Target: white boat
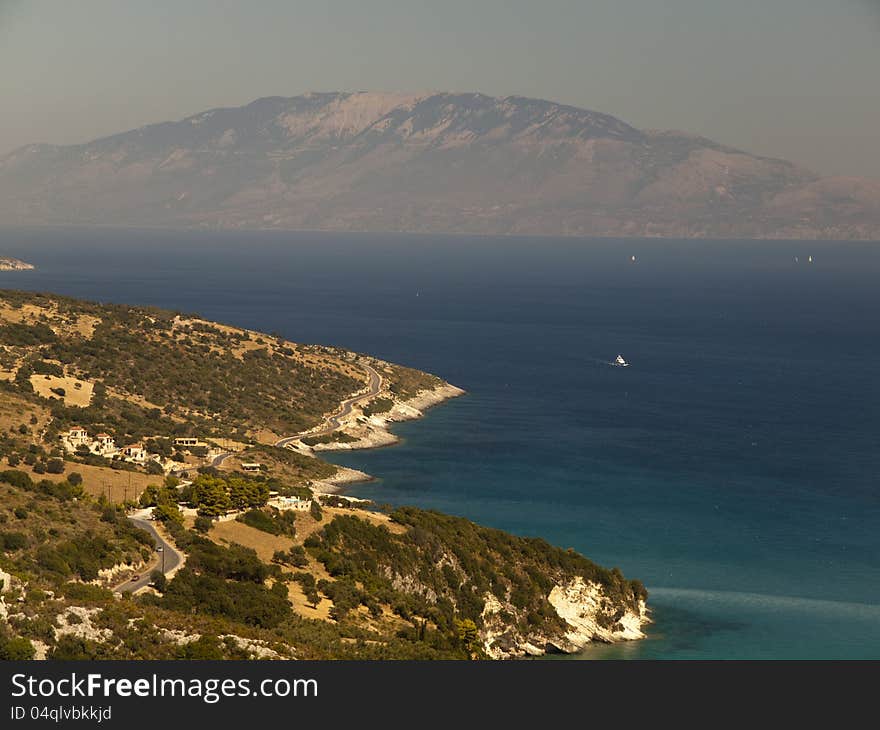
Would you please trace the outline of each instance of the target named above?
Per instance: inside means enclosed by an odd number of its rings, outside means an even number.
[[[622,355],[618,354],[613,364],[619,367],[627,367],[630,365],[625,360]]]

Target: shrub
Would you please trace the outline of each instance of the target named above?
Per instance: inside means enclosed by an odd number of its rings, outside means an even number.
[[[21,532],[2,532],[0,535],[0,550],[7,552],[23,549],[29,546],[30,541],[27,535]]]
[[[164,573],[160,569],[156,569],[151,572],[150,576],[151,580],[150,583],[154,588],[160,592],[164,592],[166,590],[168,581]]]
[[[321,600],[316,581],[311,573],[301,572],[294,575],[294,580],[301,585],[307,601],[316,609]]]
[[[292,610],[282,590],[268,590],[263,584],[271,569],[261,562],[254,551],[236,545],[223,547],[195,535],[189,546],[189,558],[186,565],[168,584],[160,605],[166,608],[187,613],[202,613],[226,617],[232,620],[252,626],[272,628],[289,619]]]
[[[85,661],[112,658],[113,649],[109,646],[66,633],[59,639],[56,646],[49,656],[53,660],[76,661]]]
[[[280,533],[271,516],[260,510],[254,509],[239,515],[236,520],[254,528],[275,535]]]
[[[63,459],[57,458],[51,458],[46,463],[46,471],[51,474],[62,474],[65,469],[65,463]]]
[[[10,323],[0,328],[0,338],[6,345],[25,346],[31,346],[55,342],[57,337],[52,328],[43,323],[37,323],[32,325],[20,323]],[[29,369],[33,372],[34,364],[30,362]]]
[[[74,485],[67,481],[56,483],[49,480],[42,480],[37,486],[39,491],[63,502],[76,497],[81,497],[84,492],[81,485]]]
[[[102,587],[86,583],[65,583],[61,588],[61,593],[67,598],[73,601],[79,601],[97,603],[112,601],[113,595],[111,591]]]
[[[299,545],[292,547],[288,552],[280,551],[276,551],[273,555],[272,561],[276,563],[298,567],[305,567],[308,563],[308,559],[303,546]]]
[[[390,411],[394,404],[393,399],[387,398],[377,398],[368,403],[363,409],[364,416],[370,416]]]
[[[59,377],[63,377],[64,373],[62,367],[55,363],[47,362],[43,360],[37,360],[30,364],[34,374],[49,375]]]
[[[171,523],[173,522],[182,524],[183,520],[183,516],[179,509],[176,505],[164,504],[159,504],[153,508],[153,515],[155,519],[162,522]]]
[[[342,443],[351,443],[357,441],[357,438],[347,433],[340,431],[336,431],[332,433],[319,436],[303,437],[300,441],[309,446],[314,446],[319,444]]]
[[[139,498],[139,505],[144,508],[149,507],[154,507],[159,503],[161,491],[159,487],[155,485],[148,485],[141,494]]]
[[[64,559],[58,551],[48,545],[44,545],[38,551],[36,557],[36,561],[39,566],[45,570],[57,574],[62,577],[68,577],[72,574],[72,570],[70,566]]]
[[[0,660],[9,661],[26,661],[34,659],[35,654],[35,650],[32,643],[27,639],[23,637],[10,637],[0,636]]]
[[[289,511],[269,513],[258,509],[253,509],[238,516],[236,520],[255,528],[273,535],[287,535],[293,537],[295,534],[295,518],[293,512]]]
[[[30,476],[25,472],[18,470],[7,470],[0,473],[0,482],[12,485],[12,486],[28,490],[33,489],[33,482]]]
[[[146,472],[151,475],[160,475],[164,474],[164,469],[157,461],[152,460],[146,464]]]
[[[197,640],[181,646],[177,651],[177,658],[184,660],[221,660],[225,658],[223,649],[223,645],[217,637],[208,635],[203,635]]]

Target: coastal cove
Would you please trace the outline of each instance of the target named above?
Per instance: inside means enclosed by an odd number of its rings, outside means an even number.
[[[345,490],[356,497],[442,510],[523,535],[537,535],[647,583],[655,619],[646,641],[590,647],[583,657],[877,657],[880,653],[878,497],[880,397],[874,381],[880,319],[875,283],[880,272],[880,248],[866,243],[615,241],[164,231],[9,229],[0,231],[0,251],[36,264],[35,272],[0,274],[0,286],[53,292],[92,299],[163,306],[308,342],[337,345],[435,373],[468,392],[428,411],[425,418],[391,425],[402,442],[391,448],[321,454],[330,460],[377,477]],[[619,352],[633,365],[625,370],[608,365]]]

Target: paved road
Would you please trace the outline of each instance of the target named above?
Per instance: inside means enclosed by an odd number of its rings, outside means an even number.
[[[210,466],[217,468],[221,467],[223,462],[234,454],[231,452],[222,452],[214,457],[210,462]]]
[[[368,391],[343,401],[339,411],[326,419],[326,424],[321,430],[303,432],[299,434],[278,440],[274,445],[281,448],[305,436],[323,436],[331,433],[341,427],[341,419],[349,415],[352,411],[354,405],[374,397],[380,392],[383,383],[382,378],[376,370],[368,365],[361,363],[361,365],[368,373],[370,380]],[[225,460],[234,454],[231,452],[224,452],[213,457],[209,465],[219,469]],[[177,477],[186,470],[180,470],[174,473]]]
[[[160,535],[151,522],[135,517],[128,518],[137,527],[150,533],[154,540],[155,546],[163,548],[165,561],[164,570],[166,574],[180,564],[183,558],[181,554]],[[137,581],[129,580],[115,587],[114,592],[132,593],[147,586],[151,580],[150,574],[154,569],[162,567],[162,554],[157,552],[157,563],[146,568]]]
[[[383,381],[379,373],[369,365],[360,364],[367,371],[370,377],[370,384],[367,392],[348,399],[343,402],[339,411],[326,419],[326,425],[321,430],[304,432],[293,436],[281,439],[275,443],[276,447],[283,447],[305,436],[323,436],[331,433],[341,427],[341,419],[347,416],[352,412],[353,406],[376,396],[381,390]]]
[[[226,459],[234,455],[234,452],[221,452],[212,458],[208,465],[216,468],[220,468]],[[188,473],[193,471],[197,471],[198,466],[193,465],[171,471],[171,475],[176,477],[181,478],[184,473]]]
[[[275,443],[275,447],[282,447],[305,436],[322,436],[333,432],[341,426],[341,419],[349,415],[352,411],[354,405],[374,397],[380,392],[383,382],[381,376],[370,365],[360,364],[368,372],[370,379],[368,391],[343,401],[339,411],[327,418],[325,427],[319,430],[306,432],[281,439]],[[128,519],[138,527],[150,533],[154,540],[156,547],[162,547],[165,559],[164,572],[169,572],[182,562],[183,556],[158,533],[153,524],[147,520],[132,516]],[[117,586],[114,590],[118,592],[134,593],[150,583],[150,573],[156,567],[152,565],[145,569],[137,581],[129,580]],[[229,451],[215,456],[211,461],[212,466],[219,467],[225,459],[232,455]],[[161,554],[157,553],[159,559],[156,565],[161,566]]]

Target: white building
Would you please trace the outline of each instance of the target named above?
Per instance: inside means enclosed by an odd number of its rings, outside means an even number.
[[[276,497],[268,502],[269,505],[281,510],[309,511],[311,505],[311,500],[306,500],[295,497]]]
[[[141,444],[133,444],[125,447],[122,451],[123,455],[128,459],[139,463],[145,461],[147,456],[146,451]]]
[[[74,425],[64,436],[71,444],[76,445],[85,444],[89,439],[88,432],[82,426]]]
[[[117,450],[114,438],[108,434],[99,432],[92,443],[92,450],[99,455],[108,455],[116,452]]]

